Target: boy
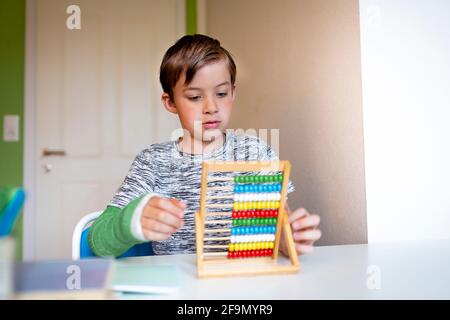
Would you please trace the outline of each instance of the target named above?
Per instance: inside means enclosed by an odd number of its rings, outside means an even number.
[[[165,53],[160,70],[160,80],[163,89],[162,102],[168,111],[178,115],[185,134],[177,141],[154,144],[139,153],[133,163],[125,179],[107,208],[93,225],[89,234],[89,244],[93,252],[99,256],[119,256],[137,243],[152,241],[154,254],[195,253],[195,231],[194,213],[199,210],[200,194],[201,164],[203,160],[278,160],[277,156],[271,148],[258,138],[246,135],[239,136],[226,130],[235,97],[236,66],[230,53],[220,46],[220,42],[204,35],[183,36]],[[292,212],[287,208],[298,255],[312,251],[314,242],[322,235],[318,229],[320,218],[316,215],[310,215],[303,207]],[[294,190],[293,184],[289,182],[288,193]],[[280,245],[280,251],[287,255],[285,246]]]

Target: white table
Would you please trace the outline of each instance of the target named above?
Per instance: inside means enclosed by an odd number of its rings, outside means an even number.
[[[167,298],[184,299],[296,299],[450,299],[450,240],[442,241],[406,242],[364,245],[349,245],[316,247],[314,253],[300,257],[301,269],[297,275],[280,275],[199,279],[196,276],[195,255],[179,255],[130,258],[134,261],[152,264],[173,264],[178,266],[181,273],[180,295]],[[158,299],[164,298],[158,295]]]

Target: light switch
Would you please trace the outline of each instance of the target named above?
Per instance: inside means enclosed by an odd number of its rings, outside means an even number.
[[[19,141],[19,116],[17,115],[4,115],[4,131],[3,138],[5,142],[14,142]]]

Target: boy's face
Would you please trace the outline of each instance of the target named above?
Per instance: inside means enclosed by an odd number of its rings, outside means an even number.
[[[166,109],[173,113],[178,114],[182,127],[190,133],[192,139],[203,142],[210,141],[218,137],[221,137],[228,124],[232,109],[233,102],[235,97],[235,91],[234,87],[231,83],[231,77],[227,65],[225,61],[220,61],[206,65],[199,69],[189,85],[185,85],[185,74],[182,75],[173,89],[173,93],[174,101],[171,101],[169,95],[164,93],[162,97]]]

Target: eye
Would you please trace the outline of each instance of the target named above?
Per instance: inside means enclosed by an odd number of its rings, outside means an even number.
[[[224,97],[227,96],[228,92],[219,92],[217,95],[220,97]]]
[[[192,101],[197,101],[202,97],[200,96],[189,96],[188,99]]]

